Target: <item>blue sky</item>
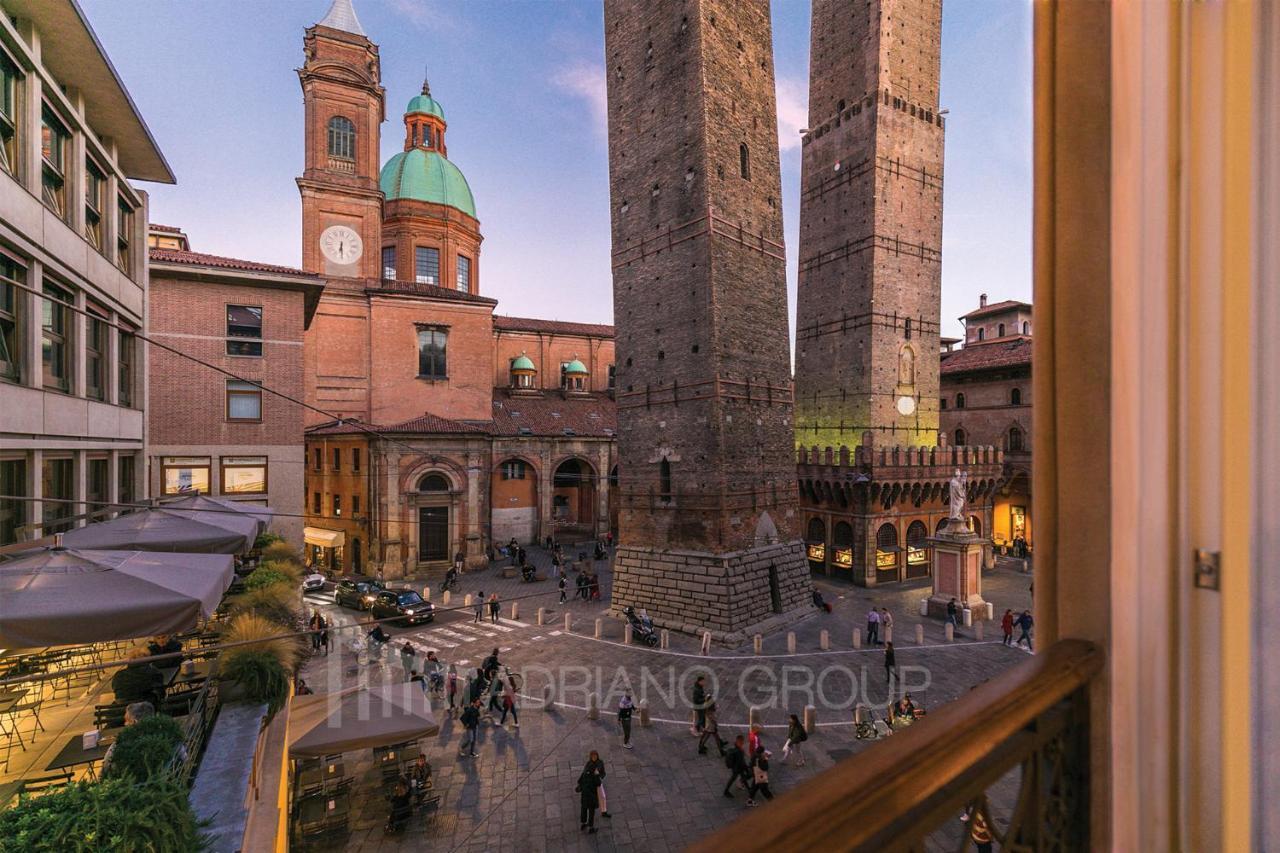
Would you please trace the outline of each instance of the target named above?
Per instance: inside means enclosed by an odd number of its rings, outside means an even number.
[[[380,49],[388,105],[382,140],[383,160],[402,148],[401,111],[428,71],[433,94],[446,108],[450,156],[469,179],[482,225],[481,293],[500,299],[500,313],[599,322],[612,320],[601,3],[597,0],[546,0],[442,2],[435,0],[354,0],[361,23]],[[300,263],[300,203],[294,179],[302,169],[302,98],[295,70],[302,62],[302,30],[323,16],[330,0],[81,0],[82,6],[177,174],[177,186],[150,185],[153,221],[184,227],[196,250],[291,265]],[[1028,0],[944,0],[942,107],[950,110],[946,138],[942,316],[944,334],[958,334],[957,316],[977,305],[978,294],[1030,300],[1031,172],[1031,10]],[[806,124],[810,3],[805,0],[774,0],[773,15],[789,283],[793,330],[799,182],[799,128]]]

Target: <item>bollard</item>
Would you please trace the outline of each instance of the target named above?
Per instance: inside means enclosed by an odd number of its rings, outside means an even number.
[[[552,683],[548,682],[544,687],[542,693],[544,710],[552,707],[554,691]]]
[[[749,709],[749,720],[748,718],[749,725],[756,725],[760,723],[761,709],[755,706],[751,706]]]
[[[442,594],[442,605],[446,606],[449,605],[451,597],[451,592],[447,590]]]
[[[984,621],[979,621],[974,625],[975,635],[975,639],[981,642],[984,638]]]
[[[465,594],[463,603],[464,607],[471,607],[473,602],[472,601],[472,594]]]
[[[829,650],[830,646],[829,633],[828,629],[823,629],[820,633],[820,649],[824,651]]]
[[[703,635],[701,645],[701,654],[705,656],[710,654],[712,638],[711,631],[706,631]]]
[[[624,626],[624,645],[631,645],[633,641],[633,627],[629,623]]]
[[[599,702],[598,695],[594,693],[589,694],[588,714],[588,718],[594,720],[599,719]]]
[[[536,610],[536,622],[538,626],[543,626],[545,623],[545,608],[541,607]]]
[[[787,650],[788,654],[794,654],[796,650],[796,638],[794,632],[788,632],[787,637]]]
[[[662,629],[660,635],[660,647],[663,649],[668,649],[670,637],[668,629]]]
[[[572,633],[572,617],[571,613],[565,613],[564,616],[563,628],[564,632],[568,633]]]
[[[945,638],[946,642],[954,642],[954,625],[949,621],[945,626]]]
[[[865,705],[861,703],[855,704],[854,715],[854,722],[857,724],[861,724],[867,722],[867,710]]]
[[[429,602],[431,598],[431,589],[429,584],[423,586],[422,596],[424,600]]]
[[[510,617],[513,621],[518,620],[519,606],[519,602],[513,602],[511,605],[511,615]]]
[[[860,629],[855,628],[852,633],[852,643],[854,649],[860,649],[862,642],[862,633]]]
[[[642,701],[639,706],[640,724],[641,727],[647,727],[651,726],[650,708],[647,701]]]
[[[754,634],[753,641],[754,654],[758,655],[762,654],[762,634]]]
[[[916,641],[917,645],[924,645],[924,626],[920,624],[915,625]]]
[[[602,618],[596,618],[594,626],[594,635],[595,639],[600,639],[602,636],[602,630],[603,622]]]
[[[803,719],[804,728],[806,733],[812,734],[816,727],[816,709],[814,705],[807,705],[804,710]]]
[[[884,634],[883,641],[886,643],[891,643],[893,640],[893,629],[891,625],[884,628]]]

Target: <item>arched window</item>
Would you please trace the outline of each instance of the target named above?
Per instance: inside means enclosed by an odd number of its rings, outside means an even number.
[[[1002,323],[998,325],[998,337],[1005,337],[1005,325]]]
[[[327,143],[329,156],[340,159],[355,160],[355,128],[353,123],[344,116],[334,116],[328,123]]]
[[[985,336],[985,327],[978,327],[977,340],[979,341],[983,341]]]
[[[967,437],[963,428],[959,428],[955,430],[954,437],[954,442],[955,446],[965,446]]]
[[[1024,448],[1024,440],[1022,432],[1018,426],[1011,426],[1007,435],[1007,450],[1014,452],[1022,451]]]
[[[660,462],[660,499],[664,502],[670,502],[672,499],[672,471],[670,462],[667,458],[663,458]]]
[[[443,475],[436,473],[431,473],[422,477],[418,484],[418,492],[436,492],[449,491],[449,482]]]
[[[1029,322],[1024,321],[1022,324],[1022,335],[1030,335],[1029,326]]]
[[[807,541],[814,543],[821,543],[825,542],[825,524],[820,518],[812,518],[808,524],[807,531]]]
[[[1013,388],[1010,393],[1010,404],[1016,406],[1022,403],[1020,388]]]
[[[915,375],[914,352],[910,345],[903,345],[900,351],[899,364],[899,374],[898,381],[900,385],[907,386],[914,385],[915,381]]]
[[[740,145],[740,169],[741,177],[746,180],[750,180],[750,174],[749,151],[745,142]]]
[[[955,405],[957,409],[961,409],[965,408],[965,395],[962,393],[958,393],[956,396],[956,403]]]
[[[898,547],[898,536],[896,527],[891,523],[885,523],[880,526],[877,532],[876,541],[878,550],[883,551],[895,551]]]

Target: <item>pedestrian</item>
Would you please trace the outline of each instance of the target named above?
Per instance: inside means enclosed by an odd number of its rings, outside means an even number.
[[[613,535],[611,531],[606,533],[606,546],[611,549],[613,545]]]
[[[519,546],[515,537],[512,537],[508,544],[508,554],[511,566],[515,566],[518,558]]]
[[[1020,635],[1016,643],[1020,647],[1023,641],[1026,641],[1028,650],[1032,650],[1032,639],[1030,633],[1034,623],[1030,610],[1024,610],[1016,621],[1017,626],[1020,628]]]
[[[623,748],[628,749],[633,749],[630,742],[631,732],[631,720],[634,707],[634,703],[631,696],[630,690],[624,690],[623,696],[620,698],[618,707],[617,718],[622,730],[623,736]]]
[[[791,714],[789,718],[787,739],[783,747],[783,762],[787,763],[793,753],[796,757],[798,766],[802,766],[806,763],[800,747],[808,738],[806,730],[796,714]]]
[[[579,573],[576,578],[575,582],[576,590],[576,596],[585,601],[587,598],[587,579],[585,573]]]
[[[754,805],[754,799],[758,794],[762,794],[766,800],[773,800],[773,795],[769,786],[769,758],[771,753],[761,747],[755,754],[752,764],[752,784],[749,789],[750,797],[747,805]]]
[[[409,679],[411,672],[416,671],[416,650],[410,641],[406,640],[404,644],[400,649],[400,657],[405,680]]]
[[[474,623],[478,623],[482,622],[485,605],[485,594],[482,589],[478,593],[474,603]]]
[[[559,597],[559,603],[566,603],[567,599],[567,584],[565,576],[561,574],[558,581]]]
[[[584,769],[578,779],[575,789],[580,795],[580,829],[594,835],[597,831],[594,821],[595,812],[599,805],[599,798],[598,793],[600,785],[599,779],[588,769]]]
[[[972,809],[969,814],[970,838],[974,845],[977,853],[992,853],[993,847],[993,835],[983,811],[979,809]]]
[[[480,702],[476,700],[468,705],[462,712],[460,720],[464,728],[464,736],[459,748],[459,755],[465,755],[469,746],[469,755],[473,757],[476,755],[475,748],[478,736],[478,730],[480,718]]]
[[[697,735],[705,728],[705,720],[707,696],[704,684],[704,676],[698,675],[695,680],[692,690],[692,702],[695,713],[695,723],[691,733]]]
[[[901,686],[901,677],[896,662],[896,658],[894,648],[892,642],[888,642],[885,649],[884,665],[886,673],[886,683],[890,684],[895,677],[898,681],[899,686]]]
[[[867,639],[868,645],[879,645],[878,631],[879,625],[879,611],[873,606],[867,616]]]
[[[763,749],[762,736],[762,730],[760,724],[750,724],[747,742],[747,756],[754,756],[758,750]]]
[[[491,595],[489,602],[489,607],[491,622],[495,624],[499,621],[500,604],[498,595],[496,592]]]
[[[552,577],[561,577],[561,560],[559,555],[553,554],[551,564],[552,562]]]
[[[512,715],[515,729],[519,729],[519,725],[518,714],[516,704],[516,693],[513,679],[508,678],[502,693],[502,715],[498,725],[504,725],[508,711]]]
[[[958,611],[956,599],[953,596],[947,604],[946,612],[947,614],[946,621],[952,625],[956,631],[959,627],[957,617]]]
[[[504,685],[502,679],[495,674],[491,678],[489,683],[490,695],[488,710],[491,712],[504,710]]]
[[[313,613],[308,624],[312,631],[311,638],[313,651],[319,651],[321,644],[321,636],[325,626],[325,621],[323,617],[317,609],[313,609]]]
[[[407,681],[411,684],[417,684],[424,694],[428,693],[428,689],[425,676],[421,674],[415,669],[411,669],[408,674]]]
[[[453,560],[453,567],[456,573],[461,573],[464,565],[464,556],[461,550],[455,553]]]
[[[446,679],[446,688],[448,707],[452,716],[458,692],[459,684],[456,664],[451,663],[448,669],[448,673]]]
[[[612,818],[608,809],[606,792],[604,784],[606,773],[604,763],[600,757],[598,751],[592,750],[589,755],[589,759],[583,771],[595,774],[598,783],[597,794],[601,817]]]
[[[734,744],[729,749],[725,759],[726,765],[731,771],[731,775],[724,788],[723,795],[728,798],[734,798],[731,789],[735,782],[739,782],[748,792],[748,805],[754,805],[754,801],[751,791],[751,777],[749,763],[743,750],[744,744],[744,738],[740,735],[735,738]]]
[[[521,546],[518,549],[518,562],[522,564],[527,562],[527,553],[525,548]]]
[[[1003,645],[1008,646],[1012,644],[1013,640],[1014,615],[1011,609],[1007,609],[1002,619],[1001,625],[1003,636]]]
[[[718,714],[717,705],[713,699],[707,703],[704,713],[704,725],[698,742],[698,754],[707,754],[706,743],[709,738],[714,738],[721,758],[725,756],[726,752],[724,743],[718,733]]]
[[[891,630],[893,626],[893,618],[887,608],[881,608],[880,615],[880,623],[878,637],[887,643],[892,637]]]
[[[594,571],[591,572],[589,585],[590,599],[594,601],[600,601],[600,584],[598,576]]]

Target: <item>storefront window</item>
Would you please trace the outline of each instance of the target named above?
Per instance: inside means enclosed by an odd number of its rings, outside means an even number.
[[[264,494],[268,491],[267,480],[267,458],[263,456],[245,456],[243,457],[223,457],[221,461],[222,469],[222,494]]]
[[[170,495],[197,493],[210,494],[210,459],[206,457],[163,457],[163,494]]]

